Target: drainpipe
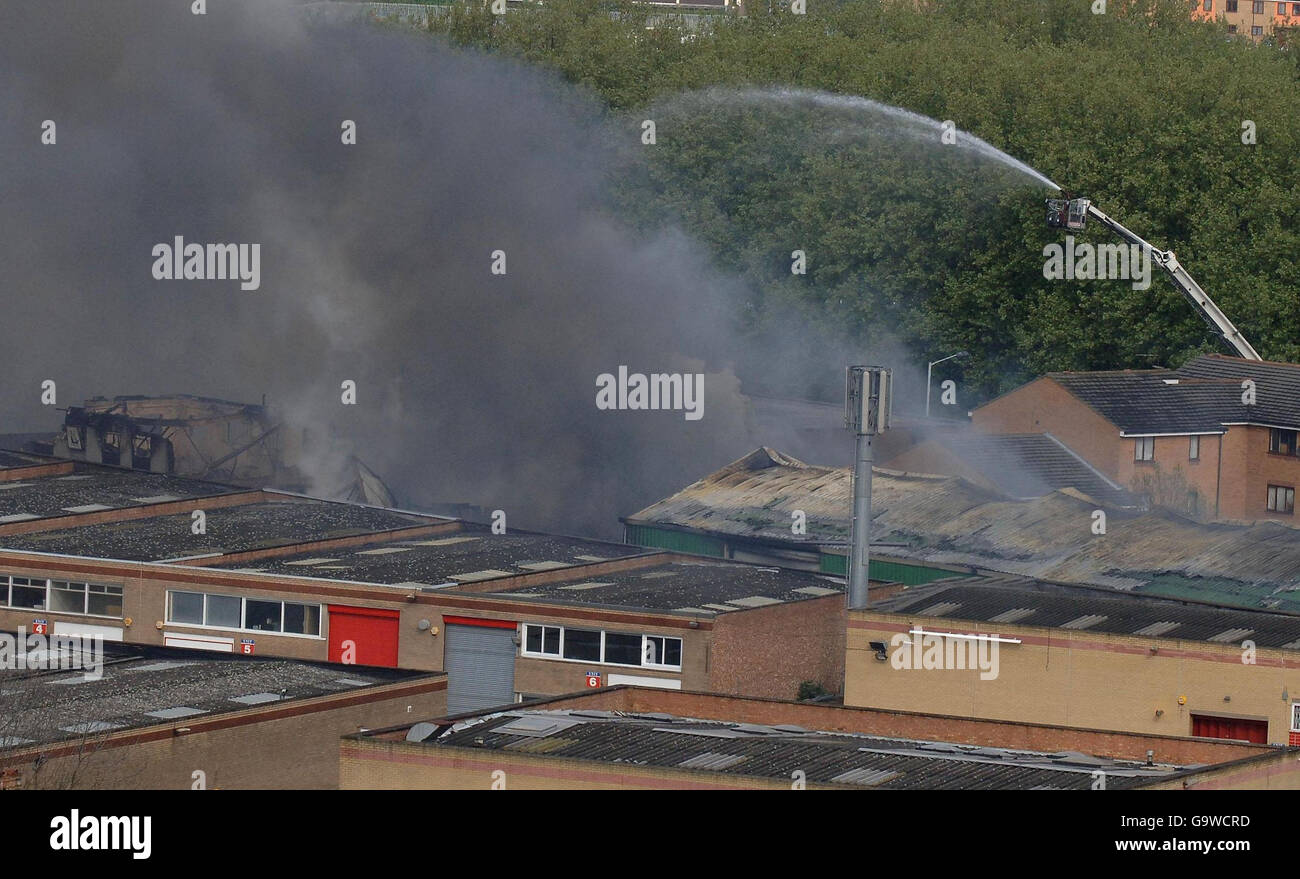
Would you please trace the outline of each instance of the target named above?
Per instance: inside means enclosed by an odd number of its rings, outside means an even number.
[[[1227,428],[1225,428],[1225,432],[1219,435],[1217,446],[1218,450],[1216,469],[1215,520],[1220,517],[1220,492],[1221,480],[1222,458],[1222,446]]]

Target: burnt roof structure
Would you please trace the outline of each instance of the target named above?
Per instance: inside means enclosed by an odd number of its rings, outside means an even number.
[[[873,481],[873,544],[882,554],[908,560],[1025,575],[1042,579],[1203,601],[1228,606],[1300,610],[1300,531],[1276,520],[1245,525],[1197,523],[1160,509],[1137,513],[1113,512],[1106,536],[1093,535],[1089,527],[1095,503],[1067,488],[1030,500],[1015,500],[962,479],[875,469]],[[775,545],[829,548],[840,552],[846,543],[851,477],[849,469],[810,466],[769,449],[760,449],[623,520],[629,524],[766,541]],[[807,513],[807,534],[792,536],[790,525],[793,510]]]

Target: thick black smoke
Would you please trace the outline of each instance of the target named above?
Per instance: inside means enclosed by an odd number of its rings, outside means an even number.
[[[422,36],[353,24],[314,23],[289,5],[208,0],[206,16],[193,15],[187,2],[4,3],[0,24],[0,433],[53,427],[58,417],[38,403],[42,380],[55,380],[61,407],[98,393],[190,393],[277,404],[292,418],[347,439],[408,505],[463,501],[506,510],[513,526],[617,534],[617,519],[752,448],[735,382],[726,371],[734,352],[726,303],[736,301],[699,249],[681,237],[632,235],[600,208],[609,138],[640,133],[604,123],[600,106],[547,77],[507,62],[453,51]],[[596,376],[624,364],[638,371],[707,372],[703,420],[687,421],[680,412],[601,412],[595,408]],[[235,281],[157,281],[150,249],[179,235],[191,242],[261,243],[261,288],[244,292]],[[358,405],[342,406],[340,384],[356,381]],[[491,253],[505,250],[507,275],[490,274]],[[344,119],[357,123],[356,146],[340,143]],[[57,143],[41,144],[43,121],[55,121]]]

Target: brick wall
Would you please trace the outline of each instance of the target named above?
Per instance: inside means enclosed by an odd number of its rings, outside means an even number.
[[[1293,651],[1258,649],[1251,664],[1244,663],[1241,645],[1175,640],[865,612],[851,613],[847,645],[846,704],[890,709],[1174,736],[1190,736],[1192,713],[1268,721],[1268,741],[1284,745],[1288,740],[1292,694],[1300,694],[1300,657]],[[900,669],[876,659],[869,641],[889,642],[915,625],[947,632],[996,634],[1022,639],[1022,644],[1000,644],[996,679],[984,680],[977,669]]]
[[[438,677],[371,688],[366,691],[293,701],[281,706],[237,712],[207,719],[197,717],[106,737],[95,737],[60,748],[26,749],[0,759],[0,767],[20,773],[24,789],[189,789],[195,782],[194,771],[204,772],[207,789],[334,789],[338,787],[338,742],[342,736],[446,713],[446,679]],[[47,757],[38,771],[34,768],[35,757],[42,752]],[[189,728],[189,733],[176,735],[177,728]]]
[[[722,614],[715,620],[708,690],[714,692],[794,699],[802,681],[814,681],[833,694],[842,691],[846,612],[844,594]]]
[[[973,411],[972,424],[976,429],[987,433],[1000,434],[1050,433],[1108,477],[1121,482],[1120,471],[1124,448],[1128,449],[1128,458],[1132,458],[1132,440],[1122,440],[1117,427],[1070,393],[1053,379],[1042,377],[1002,396]]]

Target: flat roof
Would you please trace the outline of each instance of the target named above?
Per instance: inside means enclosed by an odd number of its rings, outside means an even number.
[[[50,459],[30,454],[4,449],[0,449],[0,470],[50,463],[58,463],[57,459]]]
[[[872,604],[868,612],[875,612],[1021,626],[1056,628],[1080,632],[1094,632],[1147,638],[1202,641],[1236,646],[1249,639],[1260,647],[1300,650],[1300,616],[1275,612],[1231,609],[1192,604],[1145,595],[1129,596],[1106,590],[1053,583],[1018,576],[984,576],[937,580]]]
[[[499,577],[520,575],[642,554],[648,550],[638,546],[527,532],[492,534],[490,528],[466,523],[458,532],[347,549],[315,551],[250,563],[231,562],[210,567],[248,570],[276,574],[389,585],[423,585],[436,586],[474,583]]]
[[[136,507],[169,501],[245,492],[249,489],[189,478],[77,462],[71,474],[40,477],[0,483],[0,524],[31,519],[53,518],[103,510]]]
[[[53,671],[0,670],[0,695],[6,708],[0,719],[0,750],[80,739],[193,718],[197,720],[254,707],[350,691],[432,675],[428,673],[261,657],[227,656],[206,652],[105,643],[103,677],[90,681],[81,670]]]
[[[703,560],[699,562],[670,561],[652,566],[536,585],[491,594],[514,598],[535,599],[539,602],[669,610],[714,615],[840,594],[845,590],[843,581],[813,574],[770,567]]]
[[[1045,752],[802,729],[798,726],[719,722],[658,713],[632,713],[584,709],[536,710],[520,709],[480,716],[456,723],[438,735],[432,725],[417,725],[408,734],[408,742],[426,747],[515,752],[535,758],[706,771],[728,776],[789,780],[794,769],[803,771],[809,783],[841,785],[846,788],[892,790],[1092,789],[1096,771],[1105,772],[1107,790],[1132,787],[1174,775],[1185,767],[1095,757],[1074,751]]]
[[[227,554],[431,524],[448,520],[347,503],[289,498],[227,507],[206,511],[206,534],[192,534],[190,512],[140,519],[101,522],[82,526],[0,537],[0,548],[137,561],[161,561],[214,553]]]

